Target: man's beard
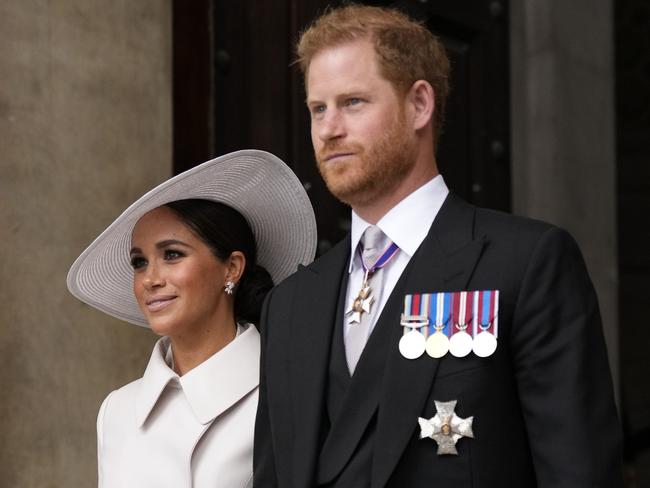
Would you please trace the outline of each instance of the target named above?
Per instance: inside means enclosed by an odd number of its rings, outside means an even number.
[[[406,129],[404,113],[402,111],[395,119],[389,130],[381,137],[368,146],[353,143],[345,144],[336,141],[327,141],[316,156],[318,168],[330,192],[341,201],[353,207],[369,205],[386,194],[390,193],[404,178],[413,167],[417,156],[417,148],[413,134]],[[348,161],[325,162],[327,156],[334,153],[348,153],[355,153]]]

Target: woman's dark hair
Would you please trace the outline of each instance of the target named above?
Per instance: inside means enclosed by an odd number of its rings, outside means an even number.
[[[171,202],[165,205],[173,211],[212,251],[217,258],[223,262],[235,251],[239,251],[243,253],[246,259],[245,267],[235,292],[234,301],[234,311],[236,320],[242,322],[250,322],[259,326],[259,321],[263,300],[274,284],[267,270],[257,264],[256,240],[247,220],[236,210],[224,204],[208,200],[196,199],[189,199]]]

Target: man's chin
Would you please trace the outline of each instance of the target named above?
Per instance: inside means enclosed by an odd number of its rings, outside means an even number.
[[[343,182],[329,183],[326,181],[327,188],[333,196],[343,203],[353,207],[361,205],[365,205],[369,202],[373,200],[375,193],[368,185],[359,184],[353,185],[348,182]]]

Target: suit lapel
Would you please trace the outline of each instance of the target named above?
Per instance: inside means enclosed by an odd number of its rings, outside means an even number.
[[[398,343],[403,331],[399,324],[400,306],[395,310],[390,310],[390,316],[382,313],[382,320],[390,321],[386,328],[390,329],[386,368],[379,408],[376,447],[372,469],[372,487],[383,487],[387,482],[406,446],[417,428],[417,419],[432,387],[440,360],[432,359],[426,354],[415,360],[407,360],[399,354]],[[474,208],[450,193],[435,220],[427,237],[411,260],[395,290],[401,292],[400,296],[391,296],[391,301],[402,305],[404,294],[444,291],[457,291],[465,289],[484,246],[484,238],[474,239],[473,232]]]
[[[330,348],[336,317],[337,304],[342,280],[349,261],[349,236],[328,253],[308,268],[304,270],[296,284],[296,301],[293,305],[294,312],[291,319],[290,356],[290,391],[285,393],[291,396],[293,427],[293,486],[311,486],[321,445]]]

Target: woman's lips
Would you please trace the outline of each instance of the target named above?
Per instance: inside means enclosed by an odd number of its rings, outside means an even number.
[[[176,298],[176,296],[163,296],[159,297],[151,298],[146,301],[146,307],[149,312],[156,312],[162,310],[171,304]]]

